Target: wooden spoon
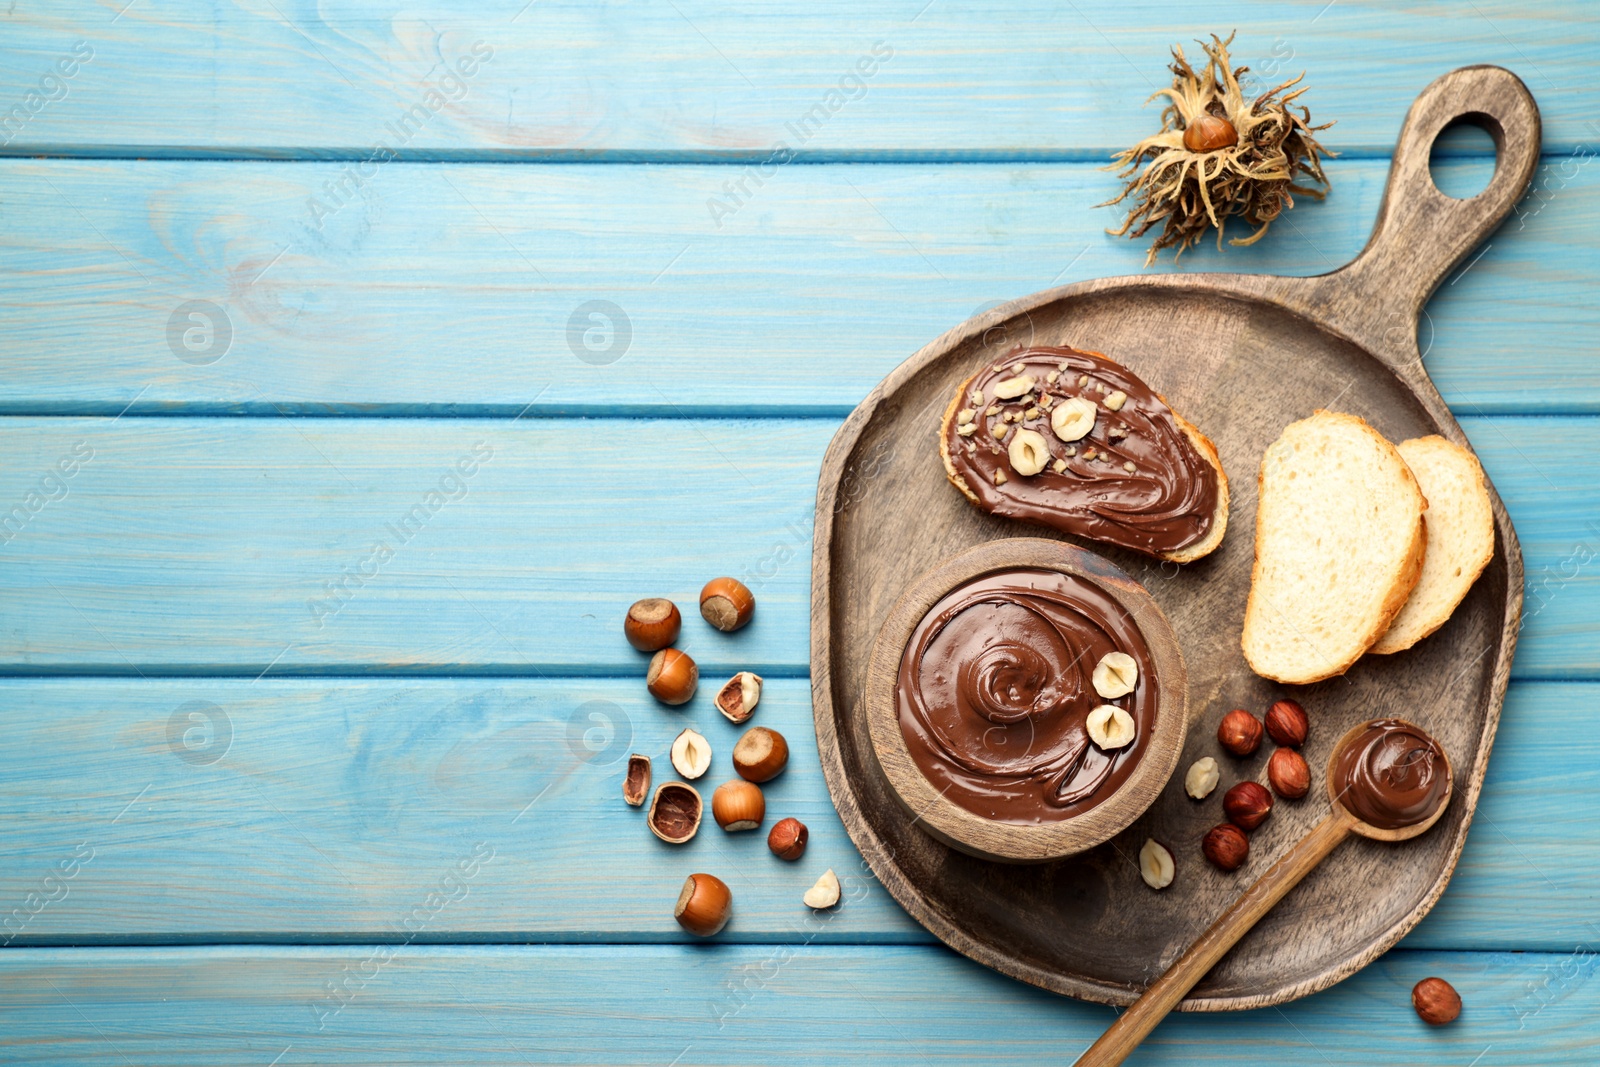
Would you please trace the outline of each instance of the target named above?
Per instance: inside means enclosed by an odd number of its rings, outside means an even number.
[[[1335,768],[1346,747],[1372,724],[1364,722],[1347,732],[1333,748],[1325,775],[1332,811],[1262,876],[1079,1058],[1075,1067],[1110,1067],[1121,1063],[1202,978],[1256,923],[1351,833],[1379,841],[1398,842],[1414,838],[1436,824],[1448,805],[1454,781],[1448,759],[1444,758],[1445,786],[1435,810],[1416,823],[1390,830],[1361,821],[1344,806],[1336,792]]]

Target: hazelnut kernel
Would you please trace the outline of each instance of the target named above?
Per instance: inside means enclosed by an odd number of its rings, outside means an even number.
[[[696,873],[687,877],[674,910],[674,916],[682,927],[696,936],[709,937],[719,933],[727,923],[731,912],[731,890],[721,879],[708,874]]]
[[[777,776],[785,768],[790,753],[785,739],[780,733],[765,727],[755,727],[748,730],[740,737],[733,750],[733,762],[737,773],[745,780],[756,783],[763,783]]]
[[[1133,692],[1137,685],[1139,675],[1137,662],[1125,652],[1112,651],[1102,656],[1092,672],[1091,681],[1094,689],[1101,698],[1109,700],[1119,698]]]
[[[670,751],[670,759],[673,766],[684,779],[689,780],[699,779],[708,770],[712,759],[712,748],[703,736],[691,728],[685,728],[673,741]]]
[[[1419,1017],[1429,1025],[1442,1025],[1454,1021],[1460,1014],[1462,1004],[1459,994],[1447,981],[1437,977],[1427,977],[1417,983],[1412,990],[1412,1004]]]
[[[1270,814],[1274,801],[1270,792],[1258,783],[1249,781],[1237,783],[1224,794],[1223,805],[1224,812],[1229,821],[1243,830],[1250,831],[1258,827]]]
[[[1218,729],[1218,740],[1222,747],[1234,755],[1242,757],[1252,755],[1259,747],[1263,732],[1262,722],[1245,709],[1236,709],[1229,712],[1222,720]]]
[[[692,699],[697,688],[698,670],[693,659],[681,651],[674,648],[666,648],[655,653],[649,664],[646,681],[648,691],[659,700],[670,705],[681,705]]]
[[[1230,823],[1223,823],[1209,830],[1202,842],[1202,851],[1208,861],[1223,871],[1235,871],[1247,861],[1249,852],[1249,840],[1242,830]]]
[[[1204,799],[1213,791],[1219,782],[1220,776],[1219,769],[1215,759],[1208,756],[1200,759],[1191,765],[1185,776],[1185,789],[1189,796],[1197,800]]]
[[[832,907],[837,904],[840,898],[840,884],[836,875],[830,867],[803,896],[803,902],[814,909],[821,910]]]
[[[1290,699],[1279,699],[1270,707],[1265,717],[1265,728],[1267,733],[1276,744],[1291,748],[1298,748],[1306,742],[1309,729],[1307,713],[1299,703]]]
[[[673,601],[663,598],[646,598],[636,602],[629,608],[624,625],[625,636],[631,646],[640,651],[654,652],[671,645],[677,638],[681,628],[681,614]]]
[[[1136,728],[1133,718],[1126,709],[1105,703],[1091,710],[1086,718],[1085,727],[1091,741],[1101,750],[1111,750],[1123,748],[1134,739]]]
[[[1279,747],[1268,761],[1267,772],[1268,780],[1276,794],[1286,799],[1300,799],[1309,791],[1310,773],[1306,760],[1294,749]]]
[[[768,834],[768,847],[778,858],[788,861],[799,860],[807,847],[809,833],[807,827],[796,818],[788,817],[776,823]]]
[[[1171,884],[1175,874],[1175,864],[1170,851],[1164,846],[1153,839],[1147,839],[1140,851],[1138,861],[1141,877],[1152,889],[1162,889]]]
[[[712,811],[715,820],[724,831],[735,832],[757,828],[764,818],[765,810],[764,796],[757,785],[742,779],[734,779],[719,785],[712,795]]]
[[[703,588],[700,595],[700,609],[703,617],[719,631],[732,632],[748,624],[753,614],[755,602],[752,592],[741,582],[729,576],[712,579]]]

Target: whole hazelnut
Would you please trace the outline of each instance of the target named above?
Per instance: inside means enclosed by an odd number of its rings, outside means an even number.
[[[677,639],[681,628],[681,615],[675,604],[670,600],[662,598],[647,598],[635,602],[630,608],[625,619],[624,629],[626,640],[638,651],[653,652],[669,646]]]
[[[1234,755],[1244,757],[1253,754],[1259,747],[1263,733],[1262,723],[1254,715],[1243,709],[1234,709],[1224,716],[1218,728],[1218,740],[1222,747]]]
[[[730,577],[723,577],[710,580],[703,588],[700,595],[700,609],[704,618],[717,629],[724,632],[731,632],[739,629],[750,621],[755,605],[753,594],[744,584]]]
[[[1233,871],[1245,863],[1249,853],[1249,841],[1244,832],[1232,823],[1225,823],[1212,828],[1205,836],[1202,843],[1203,854],[1214,865],[1224,871]]]
[[[719,785],[712,795],[712,810],[714,818],[720,827],[729,832],[756,829],[764,819],[765,809],[764,796],[758,786],[742,779],[734,779]]]
[[[694,660],[685,653],[674,648],[665,648],[655,653],[649,664],[646,681],[648,691],[659,700],[670,705],[681,705],[692,699],[697,688],[698,670]]]
[[[1431,1025],[1442,1025],[1454,1021],[1461,1012],[1462,1004],[1459,994],[1447,981],[1437,977],[1426,977],[1414,986],[1411,996],[1414,1009],[1422,1020]]]
[[[1249,781],[1237,783],[1224,794],[1223,805],[1224,813],[1231,823],[1243,830],[1250,831],[1258,827],[1270,814],[1274,801],[1270,792],[1258,783]]]
[[[1278,745],[1291,748],[1300,748],[1307,739],[1309,726],[1307,714],[1299,703],[1290,699],[1280,699],[1271,706],[1265,717],[1265,728],[1268,735]]]
[[[1208,113],[1204,113],[1194,119],[1185,130],[1182,138],[1184,146],[1191,152],[1206,153],[1238,144],[1238,133],[1236,128],[1228,119]]]
[[[743,778],[753,783],[764,783],[775,777],[785,769],[789,756],[789,751],[785,738],[778,732],[765,727],[753,727],[745,732],[736,743],[732,757],[736,772]]]
[[[768,843],[769,848],[778,858],[789,861],[798,860],[804,854],[808,841],[808,828],[796,818],[788,817],[777,822],[769,832]]]
[[[674,910],[675,918],[682,927],[696,936],[709,937],[719,933],[727,923],[731,912],[731,892],[725,882],[710,874],[696,873],[689,876],[684,884]]]
[[[1267,771],[1268,781],[1279,796],[1288,799],[1298,799],[1305,796],[1309,789],[1310,773],[1308,764],[1298,751],[1288,748],[1278,748],[1268,762]]]

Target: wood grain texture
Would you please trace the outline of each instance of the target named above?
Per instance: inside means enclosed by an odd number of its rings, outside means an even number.
[[[895,800],[874,757],[861,704],[871,643],[909,579],[962,549],[1027,530],[1026,525],[972,513],[923,462],[895,457],[860,504],[845,513],[836,508],[848,472],[886,442],[913,440],[976,366],[1003,360],[1023,332],[1035,343],[1112,353],[1215,441],[1225,469],[1249,470],[1286,422],[1327,406],[1359,415],[1393,441],[1434,432],[1464,445],[1467,439],[1424,372],[1413,325],[1435,286],[1507,215],[1534,175],[1540,140],[1539,113],[1521,80],[1499,67],[1474,66],[1451,72],[1427,86],[1407,113],[1373,238],[1351,264],[1315,278],[1227,275],[1110,278],[1052,289],[1002,306],[933,340],[883,380],[847,420],[830,445],[819,482],[812,578],[812,681],[824,776],[847,828],[885,886],[910,913],[953,948],[1016,978],[1071,996],[1127,1005],[1167,966],[1173,945],[1191,945],[1241,891],[1228,877],[1174,885],[1147,911],[1114,907],[1132,881],[1127,860],[1147,836],[1161,840],[1194,823],[1195,809],[1174,782],[1145,818],[1098,851],[1047,868],[997,867],[973,861],[926,834]],[[1452,639],[1419,646],[1403,661],[1362,661],[1338,679],[1294,689],[1315,707],[1325,730],[1307,753],[1313,766],[1328,753],[1332,733],[1394,711],[1395,693],[1409,693],[1403,714],[1436,737],[1456,768],[1457,796],[1432,834],[1405,846],[1406,863],[1394,863],[1380,842],[1340,850],[1246,936],[1181,1003],[1182,1010],[1234,1010],[1271,1005],[1327,988],[1389,949],[1432,908],[1452,874],[1481,788],[1520,631],[1524,559],[1508,515],[1492,484],[1487,486],[1496,526],[1495,557],[1450,621]],[[1238,537],[1151,590],[1176,631],[1190,669],[1193,718],[1184,763],[1213,750],[1216,724],[1231,707],[1264,707],[1286,690],[1251,673],[1240,654],[1236,605],[1250,590],[1254,544]],[[1484,193],[1464,201],[1443,196],[1427,178],[1427,152],[1441,129],[1470,113],[1492,129],[1500,158]],[[1257,501],[1246,479],[1231,506],[1237,528],[1251,529]],[[1113,563],[1138,565],[1131,552],[1096,544]],[[1321,815],[1321,805],[1307,803],[1293,826]],[[1236,386],[1245,376],[1261,381],[1247,392]]]
[[[112,1062],[260,1066],[317,1063],[420,1065],[442,1062],[592,1064],[830,1064],[860,1058],[893,1065],[1067,1062],[1113,1017],[1107,1008],[1061,1000],[1002,978],[939,948],[704,946],[413,947],[376,960],[368,947],[249,947],[8,951],[0,954],[0,989],[8,1008],[0,1043],[0,1063],[21,1064]],[[1282,1008],[1219,1017],[1173,1016],[1131,1062],[1135,1064],[1278,1065],[1288,1062],[1410,1067],[1422,1063],[1507,1067],[1541,1067],[1592,1062],[1600,1045],[1592,1020],[1600,1006],[1594,955],[1427,953],[1401,951],[1329,991]],[[1448,976],[1466,1002],[1461,1019],[1447,1028],[1428,1028],[1408,1004],[1411,984],[1432,974]]]
[[[34,499],[41,507],[0,549],[0,594],[27,610],[9,613],[0,632],[0,673],[73,672],[239,674],[394,672],[632,675],[646,660],[624,642],[619,621],[635,598],[666,594],[687,607],[708,577],[728,573],[748,583],[759,601],[754,623],[730,637],[714,633],[692,610],[686,613],[684,646],[710,676],[745,669],[796,676],[806,673],[806,618],[816,471],[836,423],[830,420],[318,419],[124,418],[0,419],[0,517]],[[1517,523],[1527,560],[1527,645],[1515,664],[1522,677],[1600,677],[1600,581],[1594,566],[1600,555],[1600,477],[1589,457],[1600,447],[1600,421],[1581,418],[1464,419],[1464,427]],[[374,569],[373,547],[451,468],[480,439],[495,449],[458,499],[447,503],[362,585],[346,572]],[[842,511],[857,509],[893,462],[918,463],[919,451],[896,441],[865,455],[847,485]],[[42,481],[81,441],[95,453],[61,488]],[[1377,418],[1373,399],[1351,388],[1339,405]],[[1162,581],[1155,565],[1128,560],[1124,568],[1150,586]],[[1246,366],[1233,395],[1245,395],[1260,375]],[[344,606],[319,618],[307,604],[335,607],[331,582]],[[1228,456],[1224,462],[1249,469],[1255,457]],[[1329,400],[1349,383],[1330,376]],[[1422,644],[1452,641],[1449,628]]]
[[[661,7],[497,0],[462,9],[437,2],[396,7],[370,1],[317,4],[145,0],[123,14],[100,4],[74,11],[34,0],[7,10],[7,47],[20,91],[80,38],[95,50],[64,98],[48,104],[12,138],[5,151],[23,154],[116,152],[135,155],[310,156],[369,152],[398,114],[424,99],[454,61],[480,40],[494,55],[408,139],[404,151],[421,158],[634,158],[670,154],[767,156],[777,140],[818,157],[1103,157],[1157,121],[1145,98],[1168,82],[1167,49],[1208,33],[1238,31],[1234,59],[1261,72],[1264,88],[1307,71],[1313,115],[1340,120],[1326,140],[1336,150],[1375,155],[1390,149],[1404,104],[1442,71],[1489,61],[1522,70],[1541,97],[1557,151],[1593,139],[1597,103],[1588,64],[1600,41],[1593,11],[1580,1],[1495,0],[1404,10],[1378,2],[1215,3],[1197,11],[1157,2],[1011,0],[986,6],[981,19],[958,6],[899,0],[867,10],[843,0],[787,7],[683,0]],[[880,40],[893,54],[870,78],[850,83],[830,104],[826,96]]]
[[[656,842],[618,792],[626,752],[652,753],[658,781],[671,777],[665,750],[682,725],[695,722],[711,741],[721,774],[738,731],[700,699],[683,713],[655,706],[633,680],[261,680],[11,680],[0,682],[0,731],[9,758],[0,767],[0,825],[6,828],[0,896],[0,939],[24,944],[402,939],[393,926],[480,840],[497,850],[469,890],[430,921],[419,940],[689,941],[671,919],[671,904],[690,869],[716,872],[733,886],[737,914],[721,940],[777,943],[931,941],[863,870],[832,809],[816,756],[805,681],[768,680],[757,719],[784,732],[793,752],[789,769],[769,788],[769,819],[794,814],[811,828],[811,849],[797,867],[773,861],[756,835],[726,835],[709,824],[682,850]],[[1600,688],[1592,684],[1513,683],[1483,797],[1460,866],[1444,898],[1404,945],[1440,949],[1571,951],[1600,939],[1591,922],[1600,866],[1600,829],[1586,801],[1600,788],[1600,724],[1591,713]],[[67,893],[22,922],[9,916],[80,843],[95,852]],[[842,875],[849,900],[822,928],[808,921],[797,896],[829,865]],[[1221,817],[1219,789],[1172,844],[1180,880],[1204,876],[1198,837]],[[226,715],[226,751],[219,728],[180,713],[177,745],[211,764],[178,759],[166,733],[173,715],[196,701]],[[1255,835],[1259,860],[1288,845],[1298,816],[1287,804]],[[1134,875],[1129,892],[1149,893]]]
[[[307,204],[340,176],[335,165],[1,160],[0,328],[5,334],[3,414],[149,413],[615,415],[846,414],[884,374],[939,332],[998,302],[1066,281],[1140,272],[1146,243],[1106,236],[1116,179],[1093,164],[783,167],[718,227],[706,205],[735,174],[719,166],[388,166],[373,174],[342,209],[319,219]],[[1588,295],[1600,270],[1600,166],[1548,160],[1530,197],[1477,259],[1440,289],[1418,331],[1430,372],[1458,414],[1600,412],[1600,363],[1592,353],[1600,312]],[[1331,199],[1299,206],[1256,246],[1218,252],[1208,241],[1184,258],[1184,269],[1315,275],[1354,257],[1366,240],[1382,196],[1387,160],[1333,161]],[[175,309],[196,299],[223,307],[233,332],[225,356],[201,366],[177,358],[167,331]],[[595,299],[618,305],[627,327],[579,310]],[[1448,167],[1484,181],[1488,166],[1466,161]]]

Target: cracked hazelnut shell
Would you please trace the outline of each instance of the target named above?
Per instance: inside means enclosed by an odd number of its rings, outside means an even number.
[[[741,671],[734,675],[717,693],[714,702],[725,718],[736,724],[743,724],[752,716],[761,696],[763,680],[760,676],[748,671]]]
[[[681,614],[673,602],[664,598],[646,598],[635,602],[630,608],[625,619],[624,628],[625,636],[631,646],[640,651],[653,652],[672,645],[677,638],[681,628]]]
[[[712,580],[703,587],[700,596],[700,609],[703,617],[715,628],[724,632],[733,632],[748,624],[753,614],[755,602],[752,592],[742,582],[730,577],[720,577]]]
[[[671,844],[682,844],[695,836],[702,818],[703,803],[697,790],[683,782],[666,782],[658,786],[652,800],[647,819],[651,831],[660,839]]]
[[[731,891],[725,882],[715,876],[703,873],[695,873],[687,877],[674,910],[675,919],[685,930],[699,937],[712,937],[723,929],[731,914]]]
[[[641,806],[650,789],[652,774],[651,762],[648,756],[636,753],[630,755],[623,783],[623,797],[630,806]]]
[[[648,691],[659,700],[669,705],[681,705],[692,699],[697,688],[698,669],[693,659],[678,649],[666,648],[655,653],[650,662],[646,679]]]
[[[785,769],[789,756],[789,750],[785,739],[780,733],[765,727],[755,727],[746,731],[737,742],[733,751],[733,762],[737,773],[745,780],[756,783],[764,783],[775,777]]]

